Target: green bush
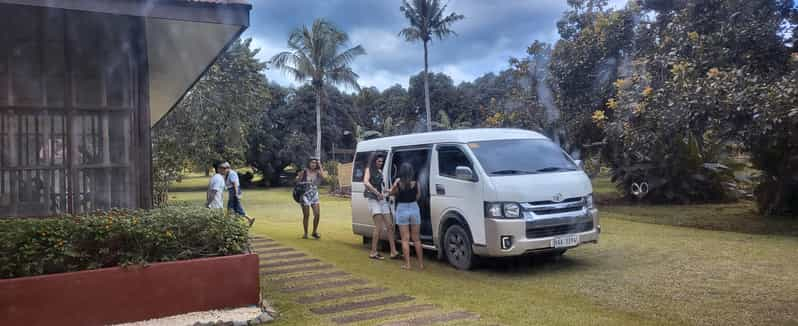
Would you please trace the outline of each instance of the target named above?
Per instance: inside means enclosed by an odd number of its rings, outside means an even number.
[[[248,228],[240,219],[225,217],[222,211],[196,207],[182,207],[178,206],[147,210],[115,210],[78,216],[38,219],[18,219],[0,220],[0,278],[10,278],[86,270],[106,267],[121,266],[239,254],[248,251]]]

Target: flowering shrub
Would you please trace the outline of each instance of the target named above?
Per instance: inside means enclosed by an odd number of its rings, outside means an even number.
[[[178,206],[149,210],[115,210],[84,215],[41,219],[0,219],[0,278],[10,278],[86,270],[99,268],[181,260],[206,257],[231,255],[243,253],[248,249],[248,228],[240,219],[224,217],[223,212],[196,207],[182,207]]]

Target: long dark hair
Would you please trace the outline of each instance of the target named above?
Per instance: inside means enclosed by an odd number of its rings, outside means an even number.
[[[415,172],[413,166],[409,163],[406,162],[401,165],[398,174],[399,179],[400,177],[399,188],[403,190],[409,189],[411,185],[411,182],[415,180]]]
[[[316,171],[320,171],[321,169],[321,163],[319,159],[315,158],[311,158],[307,161],[307,165],[306,169],[309,170]],[[311,164],[314,160],[315,161],[317,162],[316,167],[315,169],[311,169]]]
[[[384,163],[385,157],[382,153],[373,153],[371,157],[369,164],[369,169],[370,173],[376,173],[373,171],[380,171],[381,173],[381,168],[377,167],[377,163],[376,163],[378,159],[383,159],[383,167],[385,163],[385,161]]]

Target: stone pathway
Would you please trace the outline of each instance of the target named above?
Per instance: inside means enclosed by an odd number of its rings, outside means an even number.
[[[310,312],[328,320],[330,325],[345,325],[349,324],[391,326],[406,326],[448,324],[479,321],[479,314],[463,311],[448,311],[436,305],[420,303],[412,296],[395,292],[358,278],[318,259],[309,257],[305,254],[291,247],[283,246],[271,239],[256,237],[252,241],[252,250],[259,255],[261,276],[270,283],[276,285],[277,291],[294,295],[293,300],[299,304],[308,305]]]

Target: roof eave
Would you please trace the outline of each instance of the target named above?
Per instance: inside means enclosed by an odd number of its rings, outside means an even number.
[[[251,4],[238,2],[228,3],[197,1],[173,0],[104,0],[100,1],[92,0],[0,0],[1,3],[85,11],[112,14],[197,22],[232,25],[249,27],[249,12],[252,8]]]

